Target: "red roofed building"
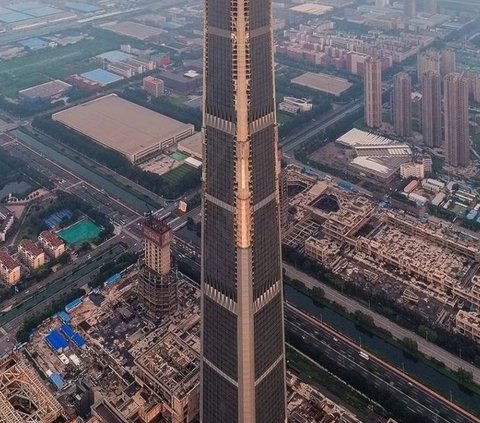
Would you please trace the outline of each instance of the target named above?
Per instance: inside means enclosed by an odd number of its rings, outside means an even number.
[[[18,263],[10,256],[4,251],[0,250],[0,277],[3,282],[7,284],[12,285],[16,284],[20,279],[21,272],[19,263]]]
[[[54,232],[50,231],[43,231],[39,236],[39,241],[43,249],[49,256],[53,258],[57,258],[62,255],[65,251],[65,244],[63,240],[57,236]]]
[[[42,249],[38,246],[32,241],[28,239],[23,239],[20,243],[18,249],[18,253],[20,260],[32,270],[37,269],[45,264],[45,255]]]

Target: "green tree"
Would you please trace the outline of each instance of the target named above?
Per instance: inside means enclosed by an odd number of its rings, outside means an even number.
[[[459,368],[457,372],[457,376],[460,383],[464,385],[469,385],[473,384],[473,376],[472,372],[466,370],[462,368]]]
[[[406,349],[410,352],[413,353],[417,353],[418,351],[418,345],[416,341],[410,338],[406,337],[405,336],[401,342]]]

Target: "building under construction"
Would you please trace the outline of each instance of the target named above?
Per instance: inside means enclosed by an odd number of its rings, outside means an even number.
[[[55,423],[64,421],[62,414],[62,408],[58,401],[53,397],[28,365],[17,355],[10,355],[0,361],[0,423]]]
[[[170,332],[163,337],[135,361],[136,367],[136,381],[139,385],[152,391],[159,399],[161,413],[165,422],[172,423],[187,423],[195,421],[198,415],[200,394],[199,387],[199,373],[200,365],[198,352],[175,334]]]
[[[144,267],[140,275],[138,287],[138,293],[143,302],[147,313],[155,318],[165,316],[174,312],[177,308],[177,300],[178,294],[177,277],[174,271],[172,271],[170,246],[172,239],[172,231],[170,227],[155,216],[150,215],[145,219],[143,227],[145,252],[144,263]]]

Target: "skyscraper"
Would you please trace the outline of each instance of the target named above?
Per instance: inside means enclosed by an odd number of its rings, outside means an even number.
[[[279,215],[279,169],[277,157],[277,127],[275,114],[272,18],[272,0],[206,0],[205,15],[205,50],[203,126],[204,141],[202,253],[201,412],[201,423],[284,423],[286,419],[285,346],[284,339],[280,228]]]
[[[412,85],[410,76],[406,73],[401,72],[395,75],[394,80],[393,103],[393,107],[394,129],[396,134],[403,137],[409,137],[412,133],[412,108],[411,93]]]
[[[444,97],[445,129],[445,151],[446,163],[452,166],[457,166],[464,167],[468,165],[470,160],[469,114],[469,84],[468,80],[458,73],[451,73],[444,78]]]
[[[430,147],[440,147],[442,142],[442,120],[441,109],[442,105],[441,94],[441,82],[440,75],[436,72],[431,70],[423,73],[422,84],[422,124],[423,140],[424,144]]]
[[[413,18],[415,17],[417,13],[416,0],[404,0],[404,15],[408,18]]]
[[[417,71],[418,81],[421,82],[424,74],[429,71],[434,71],[440,75],[441,69],[441,56],[438,51],[433,49],[429,49],[418,54],[417,57]]]
[[[364,88],[365,108],[365,122],[367,127],[374,128],[379,128],[382,124],[382,65],[380,60],[369,57],[365,62]]]
[[[426,13],[430,13],[434,14],[437,13],[437,0],[424,0],[424,10]]]
[[[446,49],[441,53],[440,72],[442,77],[443,77],[451,73],[452,73],[456,72],[456,54],[454,50],[450,49]]]
[[[174,312],[177,307],[177,278],[171,267],[171,250],[170,245],[172,238],[172,232],[171,228],[155,216],[150,216],[145,219],[143,227],[145,252],[144,263],[144,267],[140,273],[140,277],[137,289],[138,294],[143,303],[147,313],[154,317],[161,317]]]

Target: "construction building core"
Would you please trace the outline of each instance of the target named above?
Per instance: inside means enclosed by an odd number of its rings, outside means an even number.
[[[54,114],[51,118],[88,137],[107,148],[118,151],[134,163],[142,162],[159,154],[180,141],[194,134],[194,125],[186,124],[130,102],[119,97],[115,93],[105,96],[79,105]]]
[[[21,359],[19,355],[10,355],[0,361],[0,423],[52,423],[62,417],[62,407],[58,402],[45,387],[35,374],[33,370]]]
[[[146,310],[152,317],[160,317],[173,313],[177,307],[177,274],[172,270],[171,263],[171,250],[170,245],[173,237],[171,228],[155,216],[151,215],[146,218],[143,225],[144,241],[145,250],[144,267],[139,276],[138,293],[140,298],[143,302]]]

